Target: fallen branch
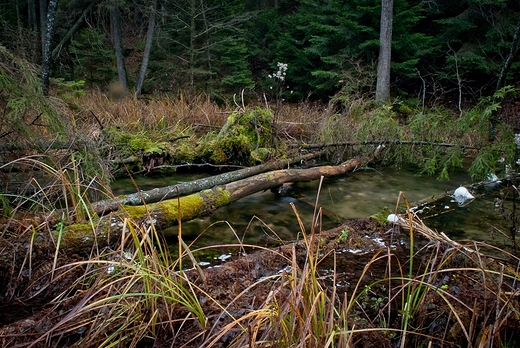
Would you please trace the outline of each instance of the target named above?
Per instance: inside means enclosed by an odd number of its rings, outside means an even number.
[[[55,232],[54,241],[61,236],[60,248],[65,252],[82,253],[88,253],[94,245],[101,248],[111,243],[120,241],[127,218],[137,221],[144,225],[153,225],[159,229],[174,225],[180,221],[184,222],[202,216],[209,215],[219,208],[254,193],[278,186],[286,182],[298,182],[316,180],[322,177],[329,177],[341,175],[351,171],[363,164],[363,160],[359,158],[350,160],[337,166],[324,166],[307,169],[285,169],[264,173],[201,191],[184,197],[169,199],[145,205],[135,206],[124,206],[120,213],[113,213],[102,217],[95,226],[88,224],[73,224],[64,227],[60,236]]]
[[[454,147],[460,147],[466,149],[480,149],[477,147],[471,146],[458,144],[454,143],[440,143],[421,141],[403,141],[397,140],[393,141],[385,140],[379,141],[353,142],[337,142],[331,143],[309,144],[297,144],[292,147],[298,147],[302,149],[319,149],[327,147],[350,146],[375,145],[418,145],[425,146]]]
[[[116,211],[123,205],[129,205],[133,206],[137,205],[154,203],[163,200],[187,195],[221,185],[246,178],[255,175],[269,171],[281,169],[287,167],[291,164],[312,159],[318,157],[321,153],[313,153],[286,160],[279,160],[259,165],[254,167],[250,167],[235,171],[193,181],[145,191],[141,191],[133,194],[118,197],[93,203],[93,208],[98,215],[102,215],[111,212]]]

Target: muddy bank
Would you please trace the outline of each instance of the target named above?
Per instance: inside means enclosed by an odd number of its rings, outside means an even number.
[[[169,268],[169,277],[190,290],[204,317],[197,321],[194,309],[184,303],[168,300],[157,304],[155,313],[146,312],[148,297],[138,295],[149,285],[136,281],[130,286],[133,294],[126,299],[128,306],[139,305],[145,320],[156,324],[141,330],[140,346],[170,347],[231,346],[237,342],[276,341],[274,322],[258,326],[254,337],[243,333],[254,324],[254,313],[264,308],[279,308],[293,300],[291,282],[315,272],[308,272],[310,264],[316,263],[316,283],[332,304],[340,308],[351,305],[344,318],[352,330],[354,346],[397,347],[403,328],[404,304],[410,291],[416,294],[412,312],[408,313],[409,337],[407,347],[430,343],[434,346],[464,346],[484,340],[518,342],[517,332],[520,309],[518,301],[518,277],[514,266],[519,260],[505,253],[501,261],[438,241],[431,241],[417,232],[413,255],[410,259],[409,231],[405,228],[365,219],[350,221],[337,228],[301,238],[299,242],[270,249],[255,251],[238,247],[232,259],[218,266],[180,271]],[[111,337],[114,341],[131,332],[127,321],[135,312],[111,313],[114,304],[106,299],[123,290],[114,279],[129,276],[123,269],[123,260],[114,259],[113,253],[124,255],[116,244],[89,255],[58,255],[55,262],[54,250],[33,250],[31,258],[14,258],[15,250],[27,248],[30,239],[28,235],[17,236],[3,235],[0,257],[4,260],[1,275],[2,312],[14,314],[3,316],[0,331],[0,346],[65,347],[76,342],[84,347],[98,347],[113,333],[120,329],[122,334]],[[120,265],[120,275],[114,275],[111,265]],[[111,287],[102,286],[107,278],[112,280]],[[96,263],[82,263],[82,261],[97,259]],[[132,250],[128,244],[124,251]]]

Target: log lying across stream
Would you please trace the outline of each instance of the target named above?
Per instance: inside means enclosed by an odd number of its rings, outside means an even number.
[[[110,212],[116,211],[123,205],[129,205],[133,206],[137,205],[148,204],[187,195],[217,186],[222,185],[266,172],[285,168],[292,164],[307,161],[318,157],[322,154],[318,152],[304,155],[295,158],[282,160],[278,160],[251,167],[246,168],[210,177],[165,187],[157,188],[150,190],[142,191],[128,195],[100,201],[93,203],[93,208],[98,215],[103,215]]]
[[[87,252],[93,247],[93,242],[96,241],[98,248],[110,244],[110,240],[114,241],[119,239],[124,228],[124,218],[130,218],[146,225],[153,225],[159,229],[174,225],[178,222],[185,221],[210,214],[220,207],[236,201],[253,193],[279,186],[287,182],[297,182],[317,180],[321,177],[331,177],[345,174],[361,166],[364,161],[360,158],[355,158],[336,166],[323,166],[306,169],[283,169],[260,174],[240,180],[234,181],[182,197],[167,199],[159,202],[136,206],[124,205],[120,211],[102,217],[95,228],[95,234],[91,224],[74,224],[64,227],[61,243],[62,249]]]

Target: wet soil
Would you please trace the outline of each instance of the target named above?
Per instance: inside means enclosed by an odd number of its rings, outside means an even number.
[[[519,331],[520,306],[518,302],[519,280],[514,277],[504,277],[504,266],[514,271],[516,259],[505,256],[499,260],[465,252],[453,252],[454,247],[416,236],[411,277],[417,282],[409,289],[420,289],[420,282],[427,282],[433,291],[424,291],[409,320],[410,328],[421,328],[418,335],[410,335],[407,346],[425,345],[450,347],[474,345],[494,339],[494,343],[506,346],[520,342]],[[410,271],[410,252],[408,230],[367,219],[348,221],[339,227],[312,235],[313,248],[319,255],[318,278],[326,293],[335,293],[337,298],[348,298],[358,296],[357,304],[349,313],[349,319],[358,329],[380,327],[399,330],[402,326],[404,282]],[[76,329],[60,334],[52,331],[66,316],[84,303],[96,286],[95,282],[86,289],[75,282],[87,271],[80,267],[66,266],[92,256],[85,254],[60,255],[55,259],[55,250],[33,250],[31,259],[27,258],[31,235],[24,233],[4,233],[0,239],[0,347],[48,347],[72,346],[89,332],[78,320]],[[200,334],[205,331],[205,337],[219,333],[230,321],[229,315],[223,314],[222,307],[226,307],[228,314],[240,316],[259,308],[268,298],[277,284],[273,281],[260,281],[274,275],[290,274],[293,266],[303,269],[308,261],[309,245],[302,240],[268,250],[239,252],[221,264],[203,269],[204,276],[195,270],[185,270],[185,274],[199,289],[199,301],[208,321],[206,328],[202,328],[193,321],[185,320],[190,313],[180,306],[174,311],[176,317],[167,319],[176,324],[161,326],[155,337],[142,340],[138,346],[147,347],[200,347],[204,338]],[[399,339],[384,330],[362,332],[354,337],[352,346],[367,347],[399,347]],[[239,332],[231,330],[214,346],[226,347]],[[495,276],[486,278],[487,272],[475,270],[476,264],[483,269],[492,270]],[[53,303],[54,298],[67,292],[64,302]],[[505,301],[500,294],[514,294]],[[468,327],[472,328],[470,333],[463,331]],[[206,301],[209,296],[216,301]]]

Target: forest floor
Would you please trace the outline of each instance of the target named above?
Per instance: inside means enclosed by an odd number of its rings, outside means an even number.
[[[258,252],[244,246],[220,266],[185,270],[181,279],[192,289],[206,322],[203,328],[189,306],[174,302],[168,310],[158,304],[156,328],[140,339],[139,347],[224,347],[256,342],[258,347],[284,346],[277,328],[291,314],[301,316],[299,326],[326,313],[313,313],[312,304],[322,296],[327,299],[324,305],[338,308],[339,312],[329,318],[320,318],[332,325],[345,321],[344,334],[336,332],[334,341],[350,342],[351,346],[374,347],[397,347],[404,338],[402,333],[408,331],[406,346],[465,346],[469,340],[474,344],[496,342],[490,346],[512,347],[518,342],[519,288],[516,271],[510,269],[518,259],[505,254],[498,257],[484,257],[480,252],[425,238],[416,232],[413,255],[410,259],[410,231],[405,228],[368,219],[350,221],[334,229],[302,236],[301,241]],[[103,312],[110,316],[113,303],[95,304],[122,290],[114,283],[110,290],[98,285],[111,275],[104,271],[95,281],[87,277],[96,277],[91,266],[81,255],[60,255],[53,266],[54,250],[39,250],[32,260],[32,277],[6,278],[6,269],[1,273],[3,281],[10,284],[3,294],[1,309],[0,347],[19,347],[76,346],[74,342],[82,342],[84,347],[102,346],[103,341],[126,323],[128,318],[120,318],[116,324],[99,317]],[[2,236],[0,250],[0,259],[10,259],[12,267],[19,272],[27,272],[23,265],[31,260],[13,259],[14,249],[25,249],[31,236]],[[270,323],[250,320],[267,307],[274,313]],[[412,293],[413,312],[407,312],[404,305]],[[146,296],[133,295],[129,301],[147,302]],[[311,335],[313,329],[299,327],[306,335]]]

